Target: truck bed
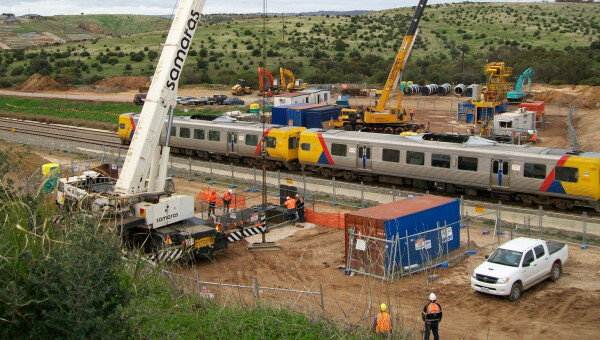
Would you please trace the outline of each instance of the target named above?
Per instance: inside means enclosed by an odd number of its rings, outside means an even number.
[[[547,244],[548,250],[550,254],[550,255],[555,253],[561,249],[566,245],[565,243],[553,242],[548,241]]]

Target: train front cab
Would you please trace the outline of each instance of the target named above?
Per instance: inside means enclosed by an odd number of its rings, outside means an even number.
[[[135,127],[134,116],[137,113],[126,113],[119,116],[118,129],[118,136],[121,141],[121,145],[129,145],[133,137],[135,131]]]
[[[278,127],[270,128],[265,131],[265,145],[266,155],[268,159],[275,160],[281,163],[292,170],[300,168],[298,160],[299,156],[299,141],[301,133],[307,129],[303,127],[285,126],[283,127]],[[260,149],[261,145],[259,144],[256,151],[256,155],[260,155]]]
[[[589,205],[597,211],[600,211],[600,207],[599,203],[600,197],[600,153],[589,152],[585,152],[578,155],[566,155],[562,156],[550,173],[540,190],[560,194],[565,194],[571,197],[587,201]]]

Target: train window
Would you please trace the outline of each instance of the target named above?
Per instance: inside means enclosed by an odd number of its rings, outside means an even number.
[[[170,135],[170,136],[175,137],[176,135],[176,128],[175,126],[171,126]]]
[[[331,155],[337,156],[341,156],[345,157],[347,154],[347,146],[343,144],[339,144],[333,143],[331,145]]]
[[[209,141],[220,141],[220,131],[215,131],[209,130]]]
[[[293,150],[298,148],[298,138],[296,137],[290,137],[288,143],[288,149]]]
[[[433,167],[448,168],[450,167],[450,155],[440,154],[434,154],[436,153],[432,154],[431,162],[431,166]]]
[[[546,165],[542,164],[526,163],[524,163],[524,177],[534,178],[541,179],[545,179],[546,177]]]
[[[246,137],[245,145],[253,146],[257,146],[258,144],[258,135],[253,135],[247,134]]]
[[[183,138],[190,138],[190,130],[189,128],[185,128],[181,127],[180,130],[180,137]]]
[[[205,139],[205,131],[203,130],[198,129],[194,129],[194,139],[198,139],[203,140]]]
[[[478,159],[473,157],[458,156],[458,162],[457,166],[459,170],[473,171],[477,171],[478,165]]]
[[[304,151],[310,151],[310,143],[301,143],[301,149]]]
[[[275,137],[271,137],[267,136],[265,139],[266,148],[276,148],[276,139]]]
[[[415,165],[424,165],[424,153],[422,152],[407,151],[406,159],[406,163],[408,164]]]
[[[505,161],[503,163],[502,169],[502,173],[506,175],[510,174],[509,173],[509,162]],[[493,174],[498,174],[499,162],[496,160],[494,160],[492,166],[492,170]]]
[[[556,166],[555,169],[555,179],[559,181],[577,183],[578,181],[578,168],[572,167],[560,166]]]
[[[356,149],[358,149],[358,158],[363,158],[363,150],[366,148],[366,159],[370,159],[371,157],[371,149],[370,147],[360,147],[360,146]]]
[[[125,128],[125,124],[124,123],[120,123],[119,125],[119,129],[122,130],[126,129]]]
[[[399,163],[400,155],[400,151],[398,150],[387,149],[383,149],[382,156],[382,161],[389,162],[394,162]]]

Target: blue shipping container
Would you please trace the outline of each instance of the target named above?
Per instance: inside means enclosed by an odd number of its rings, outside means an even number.
[[[288,122],[293,121],[293,126],[299,126],[306,127],[306,116],[307,110],[315,108],[319,108],[325,106],[325,104],[305,104],[301,106],[296,106],[287,108],[286,113]]]
[[[329,105],[327,106],[316,108],[306,110],[306,128],[323,128],[322,123],[328,121],[333,120],[337,120],[338,116],[341,111],[341,107]]]
[[[409,266],[414,270],[428,260],[432,260],[441,253],[444,254],[460,247],[460,207],[459,200],[429,195],[415,198],[405,199],[390,203],[345,214],[345,226],[346,230],[353,228],[357,233],[389,241],[384,250],[371,249],[368,258],[361,259],[362,253],[355,251],[352,257],[351,268],[368,267],[378,275],[383,275],[392,270],[398,271],[401,265],[406,270]],[[346,231],[346,258],[348,258],[348,247],[349,235]],[[381,258],[379,265],[373,266],[372,260]]]
[[[307,104],[304,103],[296,103],[298,104],[281,105],[283,106],[273,107],[272,110],[272,114],[271,123],[275,125],[288,125],[287,109],[293,107],[303,106]]]

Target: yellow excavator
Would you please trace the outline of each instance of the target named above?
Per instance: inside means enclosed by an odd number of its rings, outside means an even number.
[[[245,86],[245,80],[243,79],[237,79],[237,84],[232,87],[231,90],[231,94],[239,96],[247,94],[250,94],[254,91],[249,87]]]
[[[332,122],[332,126],[339,129],[371,132],[398,133],[409,131],[417,132],[426,130],[424,124],[408,123],[408,116],[405,109],[401,105],[401,90],[398,94],[398,105],[389,107],[389,112],[384,112],[386,106],[389,98],[401,79],[401,75],[404,65],[410,54],[415,39],[418,33],[418,25],[428,0],[419,0],[414,16],[403,40],[385,85],[376,106],[370,106],[363,112],[358,109],[342,109],[337,121]]]
[[[306,89],[308,87],[308,83],[304,82],[303,79],[296,79],[294,74],[291,70],[285,69],[280,67],[280,71],[281,83],[283,89],[286,90],[286,89],[290,92],[294,92]],[[286,79],[287,76],[287,81]]]

